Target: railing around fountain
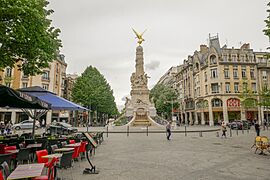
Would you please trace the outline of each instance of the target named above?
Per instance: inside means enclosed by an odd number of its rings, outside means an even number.
[[[133,116],[124,116],[126,115],[119,117],[118,119],[114,121],[114,125],[117,126],[122,126],[127,124],[132,120]]]
[[[168,121],[159,116],[153,116],[155,117],[151,117],[155,122],[161,125],[165,125],[169,122]]]

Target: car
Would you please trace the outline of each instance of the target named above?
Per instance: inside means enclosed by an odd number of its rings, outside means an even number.
[[[236,129],[240,130],[245,129],[250,129],[250,123],[246,120],[241,120],[243,121],[237,120],[235,121],[233,121],[228,124],[228,126],[232,129]]]
[[[45,128],[46,133],[51,134],[57,134],[66,135],[74,133],[77,133],[78,131],[79,130],[73,127],[69,124],[64,122],[52,122],[51,124],[47,125],[46,130]]]
[[[33,125],[34,121],[32,120],[25,120],[21,122],[13,125],[12,128],[13,129],[17,130],[24,129],[32,129],[33,127]],[[37,121],[36,120],[35,129],[37,129],[41,126],[39,126],[39,122]]]

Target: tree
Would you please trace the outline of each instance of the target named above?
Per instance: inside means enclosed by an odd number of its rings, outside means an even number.
[[[267,122],[269,122],[268,115],[268,111],[270,107],[270,89],[265,85],[259,93],[259,106],[264,108],[266,111],[267,112],[266,117]]]
[[[25,75],[33,75],[41,73],[43,68],[49,67],[49,62],[53,61],[57,56],[61,42],[58,38],[60,31],[51,26],[51,20],[46,18],[54,11],[52,10],[47,10],[48,1],[44,0],[0,0],[0,58],[1,56],[0,65],[0,69],[7,67],[14,67],[19,60],[23,63],[17,64],[19,67],[23,71]]]
[[[95,68],[89,65],[79,78],[78,77],[74,85],[72,92],[72,100],[83,105],[84,106],[89,107],[91,110],[96,111],[99,113],[99,118],[104,118],[104,114],[108,115],[109,116],[117,115],[119,113],[118,112],[113,94],[113,91],[102,74]]]
[[[247,88],[247,84],[246,82],[242,84],[246,84],[246,86],[243,87],[243,91],[241,92],[239,96],[241,103],[241,107],[245,110],[246,116],[247,119],[247,112],[248,110],[256,108],[258,103],[257,99],[257,95],[255,94],[249,89]]]
[[[270,40],[270,9],[268,9],[267,12],[269,13],[266,20],[265,21],[266,25],[266,29],[263,30],[264,34],[269,37]],[[270,7],[270,2],[266,5]]]
[[[165,116],[170,117],[171,117],[172,113],[172,107],[174,108],[178,108],[180,104],[174,101],[177,97],[177,93],[173,89],[162,84],[158,84],[151,89],[150,94],[150,98],[153,99],[157,112],[159,115],[165,114]]]

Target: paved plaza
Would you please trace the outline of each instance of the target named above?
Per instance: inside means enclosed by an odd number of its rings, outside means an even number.
[[[199,180],[221,180],[225,179],[230,180],[270,180],[270,153],[263,155],[254,154],[254,149],[250,149],[254,141],[255,133],[253,129],[249,133],[240,131],[238,136],[236,136],[236,131],[233,131],[233,136],[226,139],[216,136],[216,132],[204,133],[202,138],[198,133],[188,134],[187,138],[183,133],[173,133],[171,141],[166,140],[165,134],[157,133],[149,133],[149,137],[145,133],[133,134],[115,133],[109,134],[108,138],[104,133],[104,142],[97,148],[96,153],[92,158],[92,161],[96,166],[100,173],[96,175],[83,175],[82,170],[89,166],[86,160],[75,163],[72,172],[66,170],[65,176],[75,179],[116,180],[145,180],[158,179],[163,180],[167,179]],[[270,130],[268,131],[262,131],[262,135],[270,136]]]

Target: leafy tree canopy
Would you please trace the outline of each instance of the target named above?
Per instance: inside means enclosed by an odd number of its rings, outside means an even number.
[[[113,94],[113,91],[102,74],[95,68],[89,65],[79,78],[78,77],[74,85],[72,92],[72,98],[75,102],[80,103],[85,106],[91,107],[91,110],[97,110],[98,112],[110,115],[114,115],[118,114],[118,112]]]
[[[25,75],[34,75],[42,72],[41,69],[49,66],[49,62],[56,58],[61,42],[58,38],[60,30],[50,26],[52,21],[46,18],[54,11],[52,10],[47,10],[48,1],[44,0],[0,0],[0,58],[1,56],[0,65],[0,70],[8,66],[13,67],[19,60],[23,61],[20,67],[23,71]]]
[[[150,98],[153,99],[158,114],[166,114],[167,116],[171,116],[172,106],[172,101],[173,103],[173,107],[178,109],[179,105],[177,102],[173,101],[174,100],[177,98],[177,94],[173,89],[162,84],[159,84],[155,86],[151,89],[150,94]]]

